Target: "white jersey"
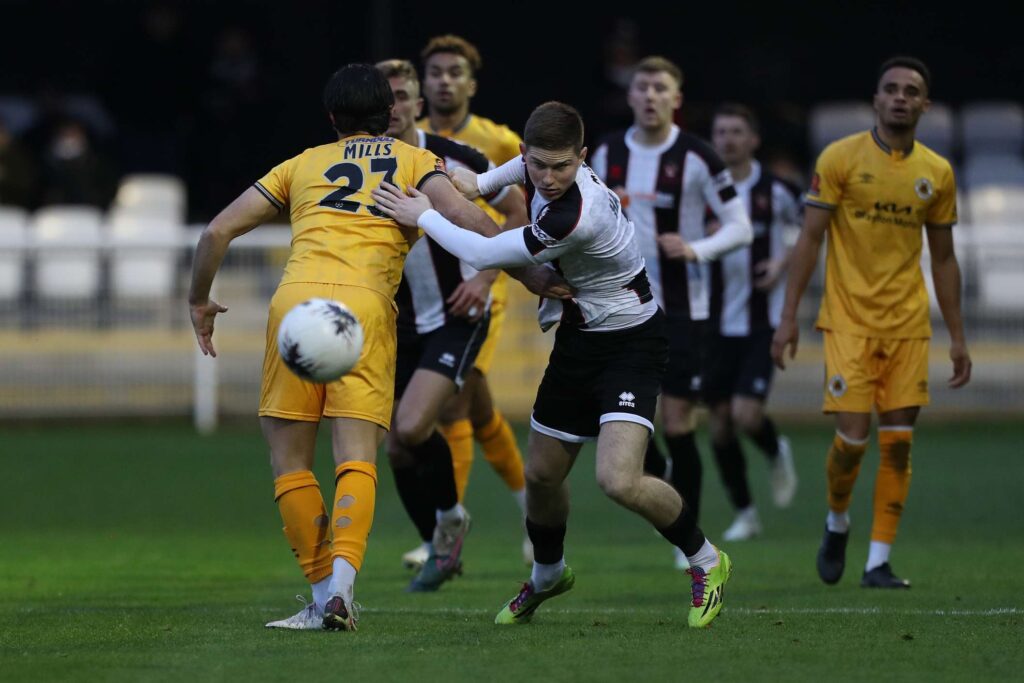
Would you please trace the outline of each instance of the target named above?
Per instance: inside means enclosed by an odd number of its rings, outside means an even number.
[[[719,262],[712,265],[711,294],[712,316],[718,323],[718,331],[725,336],[747,336],[753,332],[776,328],[779,324],[784,300],[785,279],[781,278],[769,292],[755,288],[753,284],[757,277],[756,267],[763,261],[781,259],[785,254],[784,233],[799,222],[799,200],[793,189],[767,172],[762,171],[760,164],[754,160],[750,176],[735,183],[736,190],[750,215],[754,233],[754,240],[750,247],[739,249],[723,256]]]
[[[636,127],[611,135],[599,146],[592,159],[594,169],[607,185],[623,195],[626,213],[636,226],[637,238],[650,275],[652,290],[659,305],[671,316],[681,316],[696,320],[708,320],[710,313],[710,271],[707,262],[731,249],[750,242],[750,225],[737,198],[729,171],[708,143],[673,126],[665,142],[655,147],[646,147],[635,141]],[[657,236],[668,232],[676,232],[699,253],[700,264],[668,259],[658,248]],[[721,219],[725,233],[715,238],[705,238],[705,219],[709,207]],[[703,243],[716,243],[712,249],[702,249]]]

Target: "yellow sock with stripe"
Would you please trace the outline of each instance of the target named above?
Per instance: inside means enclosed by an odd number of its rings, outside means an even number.
[[[879,439],[880,461],[875,486],[874,513],[871,537],[872,542],[892,544],[896,537],[902,513],[908,494],[912,475],[911,460],[911,450],[913,431],[911,427],[880,427],[878,435]]]
[[[445,425],[441,425],[441,431],[449,446],[451,453],[458,499],[459,503],[463,500],[465,491],[467,487],[473,463],[473,429],[469,419],[462,419]]]
[[[367,545],[367,539],[373,522],[377,479],[377,473],[375,464],[359,461],[350,461],[337,466],[335,471],[336,479],[336,487],[332,517],[333,540],[331,550],[331,557],[345,559],[358,573],[364,558]]]
[[[861,463],[867,447],[867,440],[861,441],[850,440],[837,432],[828,454],[827,463],[828,505],[831,513],[845,514],[850,507],[852,491],[860,470]]]
[[[489,423],[480,429],[474,432],[474,436],[483,448],[485,458],[495,471],[502,479],[510,491],[516,492],[522,490],[525,486],[524,468],[521,453],[511,427],[499,410],[495,409]]]
[[[305,470],[286,474],[274,479],[275,497],[284,525],[283,531],[304,574],[310,583],[314,584],[331,575],[332,569],[329,520],[318,482],[311,471]]]

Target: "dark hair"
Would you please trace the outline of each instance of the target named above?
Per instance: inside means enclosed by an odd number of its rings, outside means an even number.
[[[720,116],[727,116],[736,117],[744,119],[752,131],[756,134],[760,135],[760,126],[758,118],[751,108],[742,104],[729,102],[719,105],[714,111],[712,118],[712,122]]]
[[[334,73],[325,86],[323,98],[325,108],[333,116],[335,129],[341,134],[365,131],[373,135],[380,135],[387,130],[390,120],[390,111],[394,103],[394,96],[387,80],[373,65],[363,63],[347,64]]]
[[[885,73],[891,68],[900,67],[907,68],[916,71],[922,78],[927,92],[931,91],[931,76],[930,71],[923,61],[917,58],[909,56],[895,56],[886,60],[879,68],[877,81],[880,82]]]
[[[582,119],[578,111],[570,105],[550,100],[534,109],[526,123],[524,133],[524,142],[526,146],[549,150],[560,150],[572,147],[577,154],[582,150],[584,135],[584,128]]]
[[[664,72],[669,74],[676,82],[679,88],[682,88],[684,80],[683,72],[676,64],[666,58],[659,56],[648,56],[640,61],[634,68],[634,73],[655,73]]]
[[[482,61],[478,49],[471,43],[462,37],[452,34],[447,34],[431,38],[421,53],[421,62],[425,65],[430,56],[439,53],[451,53],[464,57],[467,61],[473,76],[482,68]]]

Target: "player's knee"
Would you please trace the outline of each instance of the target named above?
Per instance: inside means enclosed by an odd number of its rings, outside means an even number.
[[[745,405],[741,406],[734,406],[731,413],[731,419],[739,429],[746,433],[755,433],[759,431],[762,425],[763,419],[763,412],[759,405]]]
[[[597,482],[602,491],[610,498],[621,505],[629,506],[632,502],[634,498],[635,486],[635,478],[616,471],[603,471],[599,470],[597,474]]]
[[[528,488],[539,489],[551,489],[556,488],[561,485],[563,477],[537,463],[537,459],[532,459],[526,463],[524,470],[524,475],[526,482]]]
[[[413,414],[411,415],[400,415],[393,427],[394,428],[396,437],[400,444],[405,447],[410,447],[418,445],[426,441],[434,430],[435,426],[433,421],[427,420],[425,416]]]

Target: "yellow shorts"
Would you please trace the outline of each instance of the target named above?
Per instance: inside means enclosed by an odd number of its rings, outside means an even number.
[[[490,321],[487,336],[474,362],[474,367],[485,375],[489,372],[495,354],[504,320],[508,295],[507,290],[509,276],[505,272],[500,272],[492,288],[492,299],[490,311]]]
[[[879,413],[907,407],[922,406],[929,404],[928,379],[928,339],[895,339],[867,338],[824,329],[825,381],[823,411],[828,413],[835,412],[871,413],[873,406]]]
[[[345,417],[367,420],[389,429],[393,405],[396,350],[396,307],[384,295],[364,287],[315,283],[290,283],[279,286],[270,303],[260,400],[259,415],[303,421],[318,421],[323,417]],[[277,335],[281,318],[296,305],[315,296],[343,302],[361,322],[364,335],[363,351],[359,361],[350,372],[337,381],[324,385],[307,382],[294,375],[280,358],[277,347]]]

